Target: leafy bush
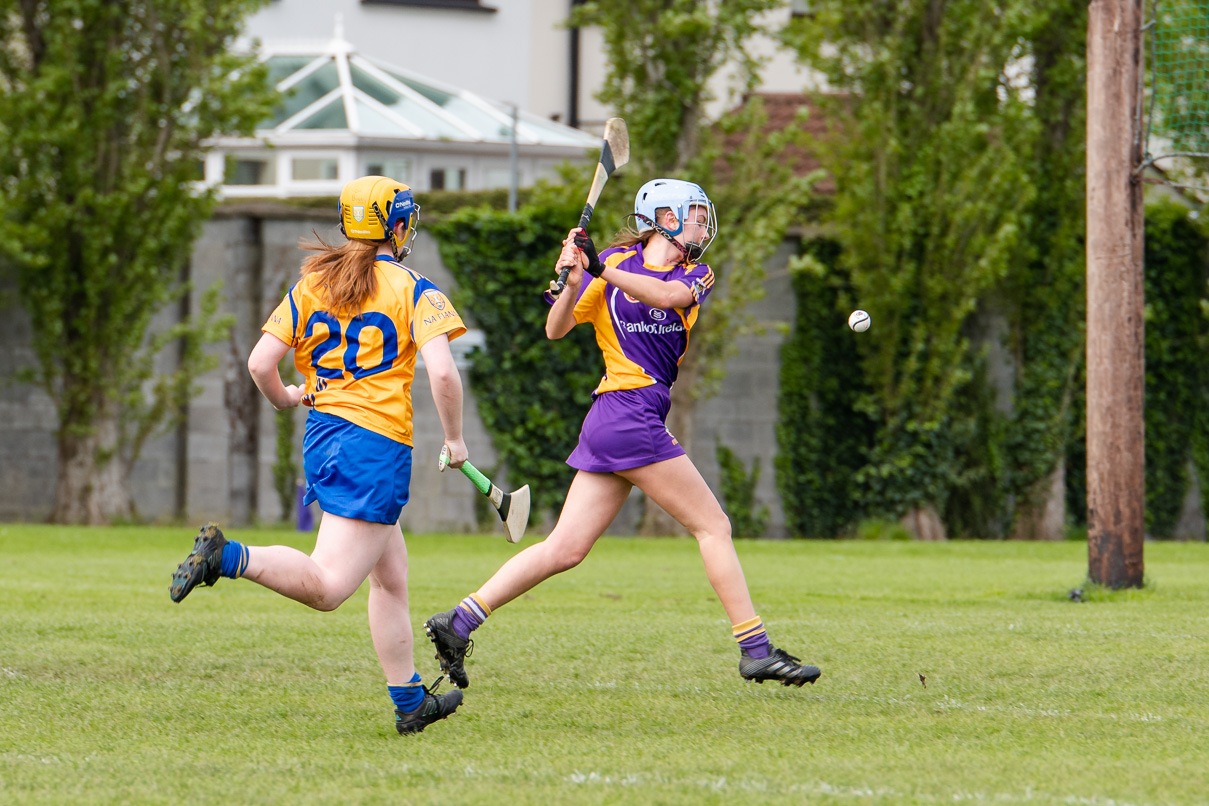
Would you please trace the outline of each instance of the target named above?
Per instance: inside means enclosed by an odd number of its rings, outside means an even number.
[[[1146,206],[1145,256],[1145,364],[1146,376],[1145,415],[1146,520],[1147,532],[1157,537],[1171,537],[1178,521],[1189,481],[1188,470],[1192,446],[1202,443],[1209,428],[1209,377],[1204,354],[1209,328],[1201,310],[1209,274],[1209,246],[1204,229],[1181,204],[1166,202]],[[1198,471],[1204,479],[1209,468],[1202,464]]]
[[[762,537],[766,533],[770,512],[765,505],[756,510],[755,491],[760,475],[760,460],[758,456],[754,458],[750,475],[746,470],[742,462],[734,452],[719,441],[716,446],[716,456],[720,471],[720,481],[723,504],[731,522],[732,536],[737,537]]]

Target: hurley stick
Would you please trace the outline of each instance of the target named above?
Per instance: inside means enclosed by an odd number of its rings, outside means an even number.
[[[530,511],[530,490],[527,484],[511,493],[505,493],[468,461],[461,465],[461,471],[473,484],[480,493],[488,497],[500,516],[505,526],[507,542],[518,543],[523,537]],[[449,459],[448,446],[443,446],[439,459],[439,470],[443,472],[447,467]]]
[[[594,207],[611,173],[629,161],[629,144],[627,128],[624,119],[617,117],[606,120],[601,153],[590,190],[578,226],[586,230],[594,211]],[[571,266],[565,266],[561,269],[558,279],[552,282],[550,288],[551,295],[557,298],[565,287]]]

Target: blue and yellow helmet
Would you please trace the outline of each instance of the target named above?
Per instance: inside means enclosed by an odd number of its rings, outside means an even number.
[[[411,251],[410,244],[418,230],[420,209],[409,186],[384,176],[366,176],[347,183],[340,194],[339,207],[341,232],[349,239],[390,242],[396,258],[401,259]],[[394,226],[400,221],[406,222],[401,238],[395,237]]]

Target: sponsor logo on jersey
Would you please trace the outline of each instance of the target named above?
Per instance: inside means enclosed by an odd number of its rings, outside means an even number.
[[[651,318],[656,321],[663,321],[666,317],[666,311],[662,309],[652,308],[649,312]]]
[[[438,311],[444,310],[445,306],[445,297],[441,292],[434,290],[429,290],[424,292],[425,297],[429,300],[430,304]]]
[[[362,205],[356,205],[352,207],[352,213],[354,220],[359,223],[363,221],[365,217],[365,207]]]
[[[680,322],[676,322],[663,324],[656,324],[644,322],[621,322],[620,327],[627,333],[641,333],[651,335],[664,335],[672,333],[684,332],[685,328]]]

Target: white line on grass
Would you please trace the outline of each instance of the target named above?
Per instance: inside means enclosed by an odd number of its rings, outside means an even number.
[[[619,775],[577,771],[565,779],[575,785],[610,787],[616,786],[627,787],[662,786],[706,789],[717,792],[731,790],[766,792],[782,792],[856,799],[905,797],[933,802],[1025,803],[1038,801],[1050,803],[1063,803],[1072,806],[1155,806],[1147,802],[1137,802],[1097,796],[1057,795],[1028,788],[1018,793],[1001,792],[997,793],[959,791],[948,794],[936,794],[920,792],[901,792],[891,787],[862,785],[838,785],[823,781],[786,785],[759,779],[742,779],[734,781],[727,778],[683,779],[637,773]]]

